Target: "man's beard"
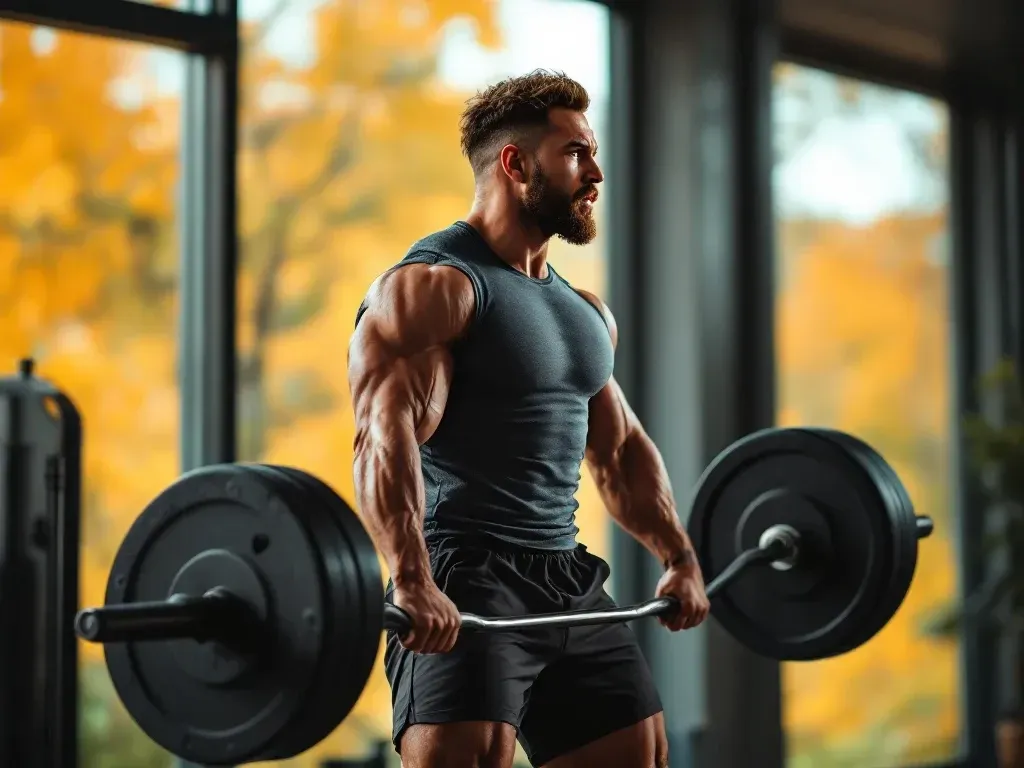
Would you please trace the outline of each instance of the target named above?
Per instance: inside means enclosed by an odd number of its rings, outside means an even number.
[[[541,231],[544,236],[549,238],[555,236],[573,245],[585,245],[593,241],[597,233],[597,226],[591,211],[586,210],[582,204],[582,197],[592,192],[594,188],[584,188],[577,192],[575,197],[554,189],[541,167],[537,165],[528,183],[525,198],[522,205],[526,215]]]

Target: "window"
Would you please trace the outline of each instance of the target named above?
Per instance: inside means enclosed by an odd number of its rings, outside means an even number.
[[[289,5],[262,0],[241,2],[243,53],[240,125],[239,459],[291,463],[318,474],[351,501],[353,420],[347,387],[345,351],[358,306],[372,280],[404,256],[412,242],[465,216],[472,200],[472,176],[458,146],[458,117],[465,98],[489,82],[538,67],[560,68],[585,83],[595,100],[589,119],[606,143],[608,9],[583,1],[503,0],[494,3],[454,2],[355,3],[331,0]],[[390,690],[379,667],[355,711],[333,735],[293,764],[312,766],[325,757],[365,755],[391,732]],[[605,239],[576,250],[556,241],[551,248],[552,263],[577,286],[604,294]],[[608,519],[588,478],[579,491],[581,540],[599,554],[609,551]],[[574,29],[570,39],[559,32]]]
[[[918,510],[935,518],[935,536],[922,544],[917,574],[905,603],[887,627],[866,645],[837,659],[783,666],[784,716],[790,765],[811,768],[879,768],[935,762],[955,756],[960,730],[958,692],[959,659],[957,643],[929,639],[923,630],[930,613],[958,595],[952,498],[949,264],[945,257],[948,234],[948,116],[946,106],[924,97],[783,63],[775,72],[776,157],[773,182],[777,209],[776,328],[779,424],[828,425],[858,436],[874,446],[899,473]]]
[[[177,476],[179,403],[175,366],[178,253],[175,211],[179,140],[179,98],[184,69],[183,56],[136,45],[7,22],[0,24],[0,302],[0,357],[11,370],[20,356],[35,356],[40,374],[65,390],[77,403],[84,421],[81,599],[84,604],[102,604],[110,565],[124,533],[144,505]],[[81,645],[81,760],[83,768],[114,765],[161,768],[171,760],[135,727],[115,696],[98,645]]]

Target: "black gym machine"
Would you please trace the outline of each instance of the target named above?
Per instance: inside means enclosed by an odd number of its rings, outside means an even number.
[[[38,766],[42,768],[73,768],[77,763],[77,641],[72,627],[78,602],[78,561],[80,537],[81,420],[71,400],[49,384],[33,376],[32,361],[22,361],[17,376],[0,379],[0,622],[0,664],[0,766]]]
[[[411,627],[408,615],[385,600],[377,552],[354,510],[322,481],[294,467],[224,463],[187,472],[155,498],[132,525],[114,558],[104,605],[76,614],[81,427],[74,405],[52,386],[32,376],[31,363],[24,363],[17,377],[0,381],[0,433],[3,467],[0,519],[0,616],[32,617],[2,631],[6,677],[0,714],[0,765],[75,766],[75,635],[103,645],[109,673],[125,708],[148,736],[172,754],[208,766],[290,758],[311,748],[336,728],[353,708],[375,664],[382,631],[403,633]],[[707,580],[715,620],[753,651],[778,660],[813,660],[847,653],[873,637],[894,615],[911,586],[919,541],[933,531],[931,518],[917,516],[898,476],[878,453],[853,436],[823,429],[774,429],[751,434],[724,450],[702,475],[691,500],[688,528]],[[527,632],[532,628],[629,621],[674,611],[675,601],[659,597],[631,607],[513,617],[463,616],[463,631]],[[32,728],[24,726],[28,701]]]

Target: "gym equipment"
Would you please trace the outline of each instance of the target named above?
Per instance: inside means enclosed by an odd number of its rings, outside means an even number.
[[[78,603],[81,437],[80,417],[73,403],[50,384],[33,376],[33,361],[25,359],[16,375],[0,378],[0,656],[4,663],[0,695],[0,766],[54,766],[75,765],[77,745],[77,642],[72,627]]]
[[[368,681],[384,629],[401,633],[410,627],[409,615],[384,601],[381,569],[373,544],[352,508],[321,481],[295,468],[237,464],[205,467],[182,476],[152,502],[132,526],[115,558],[103,607],[81,611],[75,629],[85,639],[104,644],[109,673],[128,711],[149,736],[169,751],[198,764],[221,765],[289,758],[317,744],[345,718]],[[933,530],[930,518],[916,517],[902,484],[883,458],[861,441],[837,431],[809,429],[771,429],[752,434],[724,450],[701,476],[691,506],[689,529],[713,599],[712,612],[721,624],[750,649],[776,659],[809,660],[845,653],[874,636],[902,604],[915,569],[918,541]],[[463,631],[527,631],[531,628],[614,622],[667,613],[677,607],[673,599],[658,598],[632,607],[517,617],[462,616]]]

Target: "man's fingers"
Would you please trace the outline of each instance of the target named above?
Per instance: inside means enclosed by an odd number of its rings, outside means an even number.
[[[693,628],[696,624],[695,620],[696,618],[696,612],[694,606],[689,606],[686,612],[683,624],[683,629],[686,630]]]
[[[674,632],[684,630],[688,611],[688,605],[684,600],[677,598],[679,601],[678,609],[674,613],[670,615],[669,629]]]
[[[457,640],[460,627],[457,621],[453,619],[448,622],[443,637],[443,641],[439,649],[440,652],[445,653],[451,651]]]
[[[433,621],[428,618],[422,617],[414,620],[416,622],[418,639],[416,644],[410,649],[418,653],[431,653],[435,642],[436,627]]]
[[[444,653],[450,651],[457,641],[461,623],[459,614],[450,615],[445,612],[412,617],[415,629],[410,629],[409,633],[400,639],[402,646],[411,651],[422,654],[431,654]]]
[[[400,642],[403,647],[409,650],[414,650],[418,642],[418,638],[414,629],[411,629],[408,633],[400,638]]]
[[[441,618],[435,618],[432,623],[430,642],[424,652],[433,654],[438,653],[442,650],[446,639],[446,627]]]

